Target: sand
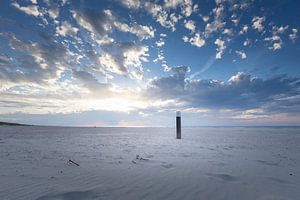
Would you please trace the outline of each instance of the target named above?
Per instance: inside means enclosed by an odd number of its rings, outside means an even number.
[[[148,199],[164,199],[245,200],[297,200],[300,196],[300,128],[244,128],[240,127],[228,128],[221,127],[191,128],[182,128],[182,140],[175,140],[175,129],[167,128],[74,128],[52,127],[25,127],[3,126],[0,130],[0,200],[75,200],[108,199],[116,200],[121,199],[135,200]],[[69,159],[80,165],[69,162]]]

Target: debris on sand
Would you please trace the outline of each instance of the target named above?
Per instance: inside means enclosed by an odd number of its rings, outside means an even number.
[[[70,159],[69,160],[68,162],[71,164],[73,164],[77,166],[81,166],[79,164]]]
[[[136,155],[136,159],[139,160],[141,160],[148,161],[149,159],[141,157],[142,156]]]
[[[133,160],[132,159],[132,163],[137,164],[137,162]]]

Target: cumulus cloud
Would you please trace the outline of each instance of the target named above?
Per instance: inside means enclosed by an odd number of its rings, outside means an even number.
[[[185,28],[186,28],[192,32],[194,33],[196,30],[196,26],[194,21],[190,20],[186,21],[184,23]]]
[[[264,80],[264,79],[253,77],[250,75],[243,72],[239,72],[228,79],[227,81],[213,80],[189,79],[187,75],[188,70],[185,66],[180,68],[176,68],[170,76],[157,78],[152,80],[147,91],[151,95],[157,98],[168,99],[176,99],[183,102],[187,105],[194,107],[201,107],[219,109],[233,109],[240,110],[260,108],[260,107],[278,103],[278,98],[287,103],[283,98],[292,98],[299,94],[300,80],[296,78],[289,78],[284,76],[280,76]]]
[[[265,21],[265,17],[264,16],[262,17],[255,16],[252,20],[252,28],[259,31],[260,32],[262,32],[264,29],[263,22]]]
[[[296,41],[297,37],[298,30],[294,28],[293,30],[292,28],[292,32],[293,33],[289,34],[290,41],[291,39],[294,43]]]
[[[0,35],[1,36],[7,39],[12,50],[18,52],[19,56],[15,55],[13,59],[5,60],[7,62],[0,70],[1,71],[0,76],[2,80],[4,80],[15,83],[27,82],[31,82],[41,84],[46,84],[47,81],[55,79],[59,77],[59,75],[63,70],[63,66],[67,61],[68,53],[64,46],[56,41],[51,37],[42,33],[41,32],[41,37],[43,37],[43,41],[39,43],[28,41],[24,41],[18,38],[12,33],[5,33]],[[5,61],[2,57],[2,63]]]
[[[125,32],[131,33],[135,35],[141,39],[146,39],[153,38],[156,30],[149,26],[142,25],[135,23],[131,26],[127,24],[122,22],[115,16],[114,15],[111,10],[107,9],[102,11],[103,12],[90,9],[87,9],[83,11],[72,11],[74,19],[76,19],[77,23],[82,27],[87,30],[91,33],[93,37],[99,35],[99,40],[104,39],[102,38],[106,36],[108,39],[110,38],[106,35],[113,31],[111,29],[115,28],[120,31]],[[105,41],[101,43],[106,43]]]
[[[245,38],[247,39],[243,42],[243,46],[247,46],[251,44],[249,43],[251,43],[249,38]]]
[[[216,32],[223,29],[226,23],[223,21],[224,17],[224,7],[221,3],[220,5],[213,9],[213,13],[214,19],[212,22],[206,24],[205,31],[205,36],[208,37],[214,32]]]
[[[193,12],[197,10],[198,6],[196,5],[193,6],[193,4],[192,0],[164,0],[164,7],[166,8],[170,8],[177,9],[175,8],[180,7],[181,11],[181,14],[185,16],[185,17],[189,17]]]
[[[186,42],[190,43],[190,44],[200,48],[201,47],[205,45],[205,40],[201,37],[199,33],[196,33],[195,35],[189,38],[186,36],[183,37],[183,41]]]
[[[155,42],[155,43],[157,47],[161,47],[165,45],[165,41],[161,38],[159,40]]]
[[[242,34],[240,35],[247,33],[249,28],[247,25],[243,25],[242,29],[240,30],[239,34]]]
[[[109,32],[112,28],[110,21],[111,12],[109,11],[98,11],[90,9],[86,9],[82,11],[74,11],[76,10],[71,11],[73,17],[81,27],[87,30],[92,34],[95,35],[99,34],[99,36],[103,36]]]
[[[121,3],[125,6],[129,8],[136,9],[140,8],[141,4],[140,0],[122,0]]]
[[[222,40],[218,38],[218,39],[215,40],[214,44],[218,45],[217,46],[216,60],[217,59],[221,59],[225,49],[226,49],[225,41]]]
[[[147,26],[141,25],[136,23],[132,26],[131,27],[126,24],[115,20],[114,23],[115,27],[120,30],[124,32],[129,32],[136,35],[138,37],[143,40],[144,39],[146,39],[153,38],[155,33],[155,28],[154,30],[151,26]]]
[[[77,33],[79,29],[75,27],[72,27],[72,26],[69,22],[65,21],[63,21],[60,26],[56,27],[56,33],[62,36],[71,35],[76,35],[76,33]]]
[[[274,35],[271,37],[267,37],[263,40],[266,41],[267,41],[272,45],[268,48],[273,50],[274,50],[274,51],[282,48],[282,44],[283,44],[282,40],[278,35]]]
[[[144,62],[148,62],[147,56],[148,57],[148,53],[147,53],[149,49],[148,46],[144,45],[137,45],[133,43],[120,43],[116,46],[118,46],[118,50],[114,51],[107,51],[100,56],[99,61],[100,65],[103,67],[102,69],[108,72],[111,72],[119,74],[124,76],[128,76],[134,79],[140,79],[144,78],[142,73],[143,69],[142,63]],[[113,52],[115,53],[110,53]]]
[[[40,12],[38,6],[36,5],[22,6],[16,2],[12,2],[12,4],[11,5],[21,11],[29,15],[35,16],[36,17],[43,16],[42,12]]]
[[[236,52],[240,57],[242,59],[246,59],[247,58],[246,53],[242,50],[240,51],[236,51]]]
[[[163,4],[158,4],[160,3],[150,1],[130,0],[126,0],[121,2],[122,4],[128,8],[133,9],[143,9],[149,14],[162,26],[166,28],[168,28],[175,32],[176,28],[176,24],[179,22],[178,21],[184,18],[188,17],[192,15],[192,13],[196,12],[198,8],[198,4],[193,4],[192,0],[167,0],[163,1]],[[175,13],[178,8],[180,9],[180,13]]]

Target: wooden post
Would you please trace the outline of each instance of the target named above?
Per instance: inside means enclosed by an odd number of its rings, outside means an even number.
[[[176,114],[176,139],[181,139],[181,115],[180,111],[177,111]]]

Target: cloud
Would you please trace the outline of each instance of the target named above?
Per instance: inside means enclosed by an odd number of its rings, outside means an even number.
[[[196,30],[196,26],[194,21],[190,20],[186,21],[184,23],[185,28],[186,28],[192,32],[194,33]]]
[[[59,9],[54,7],[49,9],[48,8],[48,12],[49,18],[50,16],[53,20],[54,19],[58,18],[59,14]]]
[[[251,42],[249,38],[245,38],[247,39],[243,42],[243,46],[247,46],[250,45]]]
[[[288,107],[293,105],[286,100],[289,99],[294,99],[295,95],[299,96],[300,82],[299,78],[290,78],[283,76],[279,76],[265,80],[260,78],[252,77],[248,74],[240,72],[231,77],[227,81],[213,80],[189,79],[186,75],[188,67],[182,67],[178,68],[174,68],[173,72],[170,76],[157,78],[152,80],[147,91],[151,97],[166,99],[174,99],[178,101],[183,102],[185,106],[212,109],[226,109],[243,110],[259,108],[273,104],[278,105],[278,99],[281,99],[280,104],[286,103]],[[300,107],[299,102],[296,102],[297,106]]]
[[[265,17],[264,16],[262,17],[255,16],[252,20],[252,28],[259,31],[260,32],[262,32],[264,29],[263,22],[265,21]]]
[[[271,49],[276,50],[283,48],[282,47],[282,43],[274,43],[272,47],[271,48]]]
[[[293,33],[289,34],[290,41],[291,39],[294,43],[296,41],[297,37],[298,30],[294,28],[293,30],[292,28],[292,32]]]
[[[159,40],[155,42],[155,43],[157,47],[161,47],[165,45],[165,41],[161,38]]]
[[[87,30],[92,34],[95,35],[99,34],[99,36],[103,36],[106,34],[111,31],[112,27],[110,21],[111,12],[109,10],[103,11],[98,11],[91,9],[84,9],[86,10],[78,11],[74,11],[76,10],[71,11],[73,17],[81,27]]]
[[[115,27],[121,31],[125,32],[129,32],[136,35],[138,37],[143,40],[146,39],[153,38],[155,35],[155,29],[154,29],[150,26],[146,26],[135,23],[134,24],[132,27],[129,27],[127,24],[119,22],[119,21],[114,20],[114,23]]]
[[[109,49],[103,53],[102,54],[99,59],[99,64],[103,67],[102,69],[108,72],[111,72],[119,74],[125,76],[129,76],[130,78],[137,79],[141,80],[143,77],[143,72],[142,74],[143,68],[142,63],[144,62],[148,62],[147,57],[149,56],[147,53],[149,49],[148,46],[144,45],[138,45],[134,43],[118,43],[117,45],[118,49],[114,51],[114,46],[112,46],[112,49]]]
[[[197,10],[198,6],[196,5],[193,6],[193,4],[192,0],[164,0],[164,7],[168,9],[169,8],[177,9],[175,8],[180,7],[181,11],[181,14],[185,16],[185,17],[189,17],[193,12]]]
[[[111,10],[107,9],[102,11],[98,11],[90,9],[87,9],[82,11],[72,11],[73,17],[77,22],[80,26],[89,31],[92,35],[92,37],[96,37],[96,39],[99,35],[98,40],[103,40],[103,37],[107,36],[107,39],[111,39],[106,35],[112,32],[113,28],[123,32],[127,32],[135,35],[141,39],[146,39],[153,38],[156,30],[149,26],[142,25],[135,23],[131,26],[127,24],[122,22],[113,14]],[[108,43],[104,41],[103,43]]]
[[[218,6],[212,10],[214,18],[215,19],[211,22],[206,24],[205,31],[204,30],[205,34],[206,38],[207,38],[214,32],[216,32],[223,29],[226,23],[224,21],[223,23],[224,13],[224,7],[221,3],[220,5],[216,5]]]
[[[6,62],[0,70],[0,75],[1,79],[15,84],[25,82],[30,82],[40,84],[47,84],[48,81],[57,79],[60,75],[60,73],[64,70],[64,66],[68,61],[68,52],[64,46],[60,43],[59,43],[51,37],[43,33],[39,33],[42,40],[38,43],[25,40],[24,41],[18,38],[12,33],[2,33],[1,36],[7,39],[10,47],[14,52],[18,53],[13,55],[15,56],[8,60],[6,58]],[[3,58],[2,61],[3,64]]]
[[[276,35],[285,33],[286,31],[289,27],[289,25],[285,25],[287,26],[283,26],[277,27],[279,26],[274,26],[272,27],[273,35]]]
[[[225,49],[226,49],[225,41],[222,40],[218,38],[218,39],[215,40],[214,44],[218,45],[217,46],[217,48],[216,59],[220,59],[222,58],[222,54],[223,54]]]
[[[132,9],[136,9],[140,8],[141,4],[141,1],[139,0],[122,0],[121,3],[125,6]]]
[[[76,35],[76,33],[77,33],[79,29],[75,27],[72,27],[72,26],[69,22],[65,21],[63,21],[60,26],[56,27],[56,33],[62,36],[72,35]]]
[[[90,73],[85,71],[79,71],[73,70],[73,73],[72,71],[74,78],[75,78],[82,82],[83,85],[92,92],[97,94],[101,93],[103,97],[104,96],[106,97],[110,96],[110,92],[109,90],[110,86],[109,84],[101,83]]]
[[[249,28],[247,25],[243,25],[243,26],[239,33],[241,35],[247,33]]]
[[[282,48],[282,44],[283,44],[282,40],[278,35],[274,35],[271,37],[267,37],[263,40],[266,41],[270,42],[271,46],[270,45],[269,49],[275,50],[274,51]]]
[[[43,16],[42,12],[40,12],[38,6],[36,5],[22,6],[16,2],[12,2],[11,5],[21,11],[29,15],[35,16],[36,17]]]
[[[185,79],[186,73],[190,71],[190,68],[185,66],[180,66],[171,68],[173,74],[167,77],[156,77],[151,80],[149,84],[149,88],[147,92],[147,96],[152,96],[152,95],[159,98],[168,98],[172,99],[177,97],[175,96],[180,96],[185,86]]]
[[[124,0],[126,1],[121,1],[121,4],[130,9],[136,10],[141,9],[145,10],[149,15],[150,15],[162,26],[170,29],[174,32],[177,28],[175,27],[179,20],[183,19],[184,17],[188,17],[192,15],[192,13],[196,12],[198,8],[198,4],[193,4],[192,0],[165,0],[162,4],[158,4],[157,2],[148,1],[132,0]],[[178,8],[180,9],[180,13],[175,13]]]
[[[246,53],[242,50],[240,51],[236,51],[236,52],[240,57],[242,59],[246,59],[247,58]]]
[[[199,33],[196,33],[195,35],[189,38],[186,36],[183,37],[183,41],[186,42],[190,43],[190,44],[200,48],[201,47],[205,45],[205,40],[201,37]]]

